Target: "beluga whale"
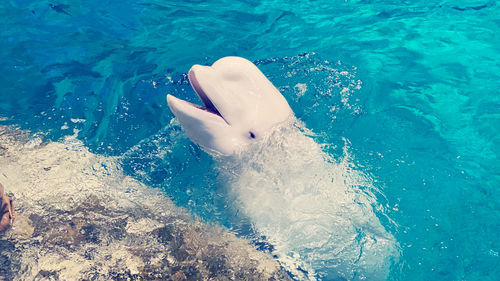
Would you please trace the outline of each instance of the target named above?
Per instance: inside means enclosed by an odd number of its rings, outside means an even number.
[[[207,150],[227,155],[232,154],[239,149],[261,138],[276,125],[282,123],[293,115],[292,111],[286,100],[257,67],[248,60],[237,57],[227,57],[217,61],[211,66],[193,65],[188,74],[188,78],[193,88],[205,106],[203,107],[181,100],[171,95],[167,95],[167,101],[172,111],[179,121],[189,137]]]
[[[399,247],[395,237],[380,223],[383,215],[376,212],[377,204],[376,197],[370,189],[360,188],[371,184],[368,177],[353,168],[347,150],[342,160],[334,159],[313,139],[312,134],[294,114],[286,99],[280,92],[251,61],[238,57],[223,57],[210,66],[195,65],[189,70],[188,79],[203,105],[194,104],[167,94],[168,105],[189,138],[215,158],[219,172],[218,179],[230,208],[251,225],[252,231],[272,246],[272,253],[294,278],[301,280],[386,280],[391,268],[399,260]]]

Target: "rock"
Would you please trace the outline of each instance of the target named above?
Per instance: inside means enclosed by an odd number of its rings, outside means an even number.
[[[142,218],[137,221],[129,221],[127,224],[126,228],[126,232],[131,234],[146,233],[152,232],[164,226],[164,225],[160,223],[157,221],[147,218]]]
[[[30,219],[22,215],[18,215],[16,218],[16,223],[13,227],[10,233],[10,238],[15,240],[20,239],[29,239],[34,233],[34,228]]]
[[[172,274],[172,281],[180,281],[187,280],[187,278],[183,271],[181,270],[177,271],[173,276]]]
[[[123,174],[114,158],[108,158],[92,154],[80,143],[40,143],[32,145],[23,145],[23,134],[12,134],[0,125],[0,143],[6,148],[0,156],[0,180],[13,189],[16,195],[16,205],[18,216],[15,226],[0,239],[0,280],[292,280],[270,254],[258,251],[247,241],[220,227],[203,223],[185,210],[176,206],[164,195]]]

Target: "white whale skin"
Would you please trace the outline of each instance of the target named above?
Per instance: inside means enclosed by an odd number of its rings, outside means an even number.
[[[211,66],[194,65],[189,71],[188,78],[193,88],[205,105],[205,108],[177,98],[171,95],[167,95],[168,105],[191,140],[195,142],[207,150],[225,155],[229,155],[247,145],[260,139],[276,125],[288,119],[293,113],[285,98],[281,94],[256,66],[251,62],[241,57],[225,57],[218,60]]]

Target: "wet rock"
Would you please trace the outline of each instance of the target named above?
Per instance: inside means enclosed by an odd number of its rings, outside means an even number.
[[[35,278],[38,279],[51,280],[58,280],[59,278],[57,271],[54,271],[40,270],[36,276]]]
[[[130,221],[127,223],[126,230],[127,233],[135,234],[140,233],[146,233],[155,231],[161,227],[165,226],[157,221],[147,218],[142,218],[137,221]]]
[[[187,280],[187,278],[183,271],[181,270],[178,271],[172,275],[172,281],[182,281]]]
[[[202,280],[204,279],[203,276],[200,271],[196,266],[192,265],[182,266],[182,271],[184,274],[187,280]],[[206,277],[205,278],[206,280]]]
[[[99,238],[99,231],[97,225],[93,224],[88,224],[81,227],[80,234],[82,234],[85,241],[89,243],[98,244],[102,241]]]
[[[291,280],[287,274],[269,254],[255,250],[254,246],[217,226],[212,226],[195,219],[184,210],[174,206],[168,198],[124,175],[111,160],[94,155],[78,144],[44,143],[24,145],[2,133],[0,125],[0,143],[6,147],[0,161],[0,180],[15,189],[19,220],[13,229],[0,238],[0,280]]]
[[[10,280],[13,278],[8,278],[8,277],[13,275],[12,261],[12,255],[15,249],[15,244],[12,242],[5,240],[0,240],[0,280],[3,280],[2,277],[3,276],[7,277],[6,280]]]
[[[16,218],[16,223],[13,227],[10,234],[10,237],[15,240],[26,239],[28,239],[33,236],[34,232],[34,228],[30,219],[19,214]]]

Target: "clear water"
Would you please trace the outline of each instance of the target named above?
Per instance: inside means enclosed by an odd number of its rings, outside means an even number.
[[[500,94],[500,5],[494,0],[434,1],[299,1],[292,5],[286,1],[76,1],[61,2],[4,0],[0,4],[0,122],[35,131],[55,141],[80,129],[78,137],[93,151],[100,154],[119,156],[125,172],[150,186],[164,190],[176,203],[209,221],[236,228],[216,186],[213,160],[186,138],[167,107],[164,95],[171,93],[185,99],[197,101],[184,75],[193,63],[209,64],[222,56],[239,55],[254,61],[286,97],[298,118],[316,134],[316,142],[325,144],[322,149],[333,157],[341,157],[346,146],[355,168],[370,176],[377,191],[378,214],[387,230],[395,236],[401,248],[401,257],[390,273],[389,280],[497,280],[500,275],[500,192]]]

